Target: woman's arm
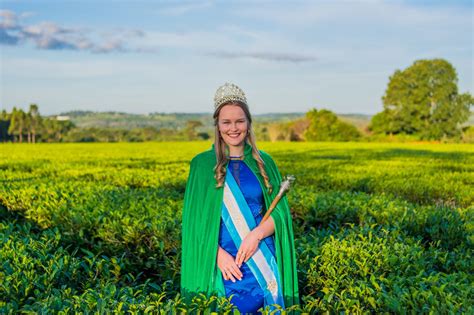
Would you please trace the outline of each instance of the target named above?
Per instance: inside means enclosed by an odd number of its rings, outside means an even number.
[[[256,233],[259,239],[260,240],[261,240],[269,236],[274,234],[274,230],[275,231],[273,218],[269,215],[268,219],[255,228],[252,232]]]
[[[266,221],[262,223],[248,234],[243,240],[238,251],[235,262],[241,268],[242,263],[247,261],[251,258],[258,248],[260,241],[274,233],[274,222],[272,217],[270,216]]]

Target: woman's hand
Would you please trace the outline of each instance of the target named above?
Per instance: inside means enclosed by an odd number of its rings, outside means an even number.
[[[237,253],[236,259],[235,261],[238,267],[241,267],[242,263],[247,261],[251,258],[258,248],[259,244],[263,237],[263,232],[257,227],[248,234],[243,240]]]
[[[219,246],[218,251],[217,258],[217,262],[218,266],[221,271],[225,280],[230,280],[235,283],[236,279],[242,280],[243,275],[236,263],[233,256]]]

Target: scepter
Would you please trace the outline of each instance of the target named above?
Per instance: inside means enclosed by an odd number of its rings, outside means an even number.
[[[295,178],[293,175],[287,175],[281,183],[279,192],[275,198],[272,202],[269,208],[262,219],[263,220],[259,223],[261,224],[266,220],[267,220],[271,213],[285,193],[289,190],[292,183],[294,182]]]

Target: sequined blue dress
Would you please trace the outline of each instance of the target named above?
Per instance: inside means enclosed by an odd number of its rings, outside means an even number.
[[[243,314],[256,314],[258,309],[262,307],[264,303],[264,298],[263,291],[246,263],[243,263],[240,269],[243,275],[242,280],[236,280],[235,283],[230,280],[223,280],[227,298],[234,293],[234,295],[231,301],[239,310]],[[232,174],[240,188],[256,220],[257,225],[261,222],[262,218],[261,208],[265,207],[263,193],[257,178],[243,161],[237,160],[230,160],[227,171]],[[230,254],[235,257],[237,254],[238,249],[234,243],[222,219],[221,219],[219,235],[219,245]],[[264,239],[273,255],[275,255],[275,249],[273,235]]]

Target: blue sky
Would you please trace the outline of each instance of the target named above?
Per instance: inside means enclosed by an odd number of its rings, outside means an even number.
[[[357,113],[374,114],[382,109],[382,98],[390,76],[397,69],[404,69],[418,59],[443,58],[452,63],[458,74],[460,92],[473,92],[473,6],[471,1],[234,1],[116,1],[69,0],[59,1],[2,1],[0,5],[0,60],[1,64],[0,95],[1,108],[10,112],[14,105],[27,110],[29,103],[38,103],[41,114],[50,115],[70,110],[121,111],[135,113],[164,112],[211,112],[214,92],[224,82],[236,82],[246,93],[252,113],[287,112],[304,112],[312,108],[326,108],[339,113]]]

